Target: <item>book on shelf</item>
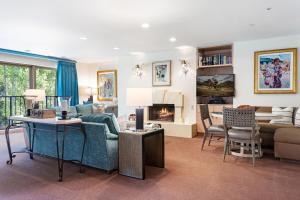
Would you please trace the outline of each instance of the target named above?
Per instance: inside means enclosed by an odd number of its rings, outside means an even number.
[[[200,56],[199,59],[199,66],[203,66],[218,65],[224,65],[231,64],[231,57],[230,55],[222,54],[215,54],[217,55],[207,56]]]

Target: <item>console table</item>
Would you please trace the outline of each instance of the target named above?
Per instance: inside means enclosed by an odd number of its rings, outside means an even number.
[[[140,132],[130,131],[123,131],[119,133],[119,174],[135,178],[141,179],[145,179],[145,165],[149,165],[164,168],[165,164],[164,157],[165,157],[164,146],[164,129],[155,129],[157,130],[152,130]]]
[[[14,160],[12,159],[16,157],[15,153],[27,153],[30,155],[30,159],[33,159],[35,134],[36,130],[42,131],[49,132],[56,134],[56,141],[57,159],[58,165],[59,181],[63,181],[63,172],[64,160],[64,147],[65,143],[64,142],[67,129],[80,129],[82,133],[84,138],[82,147],[82,151],[81,160],[71,160],[80,164],[80,172],[83,172],[82,166],[82,162],[84,151],[86,140],[86,134],[83,128],[81,123],[81,119],[77,118],[65,120],[59,120],[56,118],[41,119],[19,116],[12,116],[8,118],[9,124],[6,129],[5,132],[6,139],[9,156],[9,161],[8,159],[7,164],[11,165]],[[22,122],[27,125],[29,136],[29,147],[23,151],[12,152],[10,141],[9,131],[16,121],[18,122]],[[37,124],[41,124],[53,126],[56,128],[53,130],[39,128],[35,128]],[[62,141],[61,140],[62,145],[61,150],[62,151],[60,154],[59,141],[59,133],[63,134]],[[80,126],[73,126],[78,125]],[[32,128],[31,125],[29,125],[32,124]]]

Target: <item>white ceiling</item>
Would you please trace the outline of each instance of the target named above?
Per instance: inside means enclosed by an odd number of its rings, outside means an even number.
[[[4,48],[23,51],[27,49],[34,53],[71,58],[83,62],[98,62],[122,55],[130,55],[129,52],[148,52],[166,50],[182,45],[199,46],[204,46],[228,43],[236,41],[270,37],[285,35],[300,34],[300,0],[294,0],[20,0],[0,0],[0,48]],[[141,23],[150,23],[150,28],[145,30],[141,28]],[[174,44],[169,41],[171,36],[178,38]],[[79,37],[87,37],[89,40],[80,40]],[[113,47],[120,47],[117,52]],[[269,11],[265,10],[269,7],[273,8]]]

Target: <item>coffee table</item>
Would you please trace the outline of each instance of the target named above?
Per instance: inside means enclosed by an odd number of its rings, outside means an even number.
[[[68,129],[80,129],[84,137],[83,142],[82,149],[81,160],[73,160],[71,161],[79,163],[80,167],[80,172],[83,172],[82,166],[82,162],[86,140],[86,134],[79,118],[75,118],[66,120],[60,120],[57,118],[40,119],[21,116],[12,116],[8,118],[9,124],[6,128],[5,133],[7,144],[8,151],[9,155],[9,159],[6,164],[12,165],[13,161],[13,158],[15,158],[17,153],[27,153],[30,155],[30,159],[33,159],[34,152],[34,148],[35,134],[36,130],[47,132],[51,132],[56,135],[56,139],[57,159],[58,165],[59,181],[63,181],[63,171],[64,161],[64,154],[65,136]],[[13,152],[11,148],[9,133],[10,128],[14,125],[15,122],[21,122],[27,124],[29,136],[29,148],[22,151]],[[36,124],[43,124],[53,126],[55,127],[55,130],[52,130],[40,128],[36,128]],[[59,141],[59,133],[63,133],[62,142],[61,140],[62,145],[61,150],[62,151],[60,154]],[[81,126],[74,126],[79,125]]]

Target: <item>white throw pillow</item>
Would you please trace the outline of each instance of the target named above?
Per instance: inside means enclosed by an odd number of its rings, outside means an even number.
[[[274,119],[269,122],[272,124],[282,124],[293,125],[292,119],[293,117],[293,107],[288,107],[284,108],[278,107],[272,107],[272,113],[273,115],[282,116],[282,117],[278,119]]]
[[[296,113],[295,118],[295,125],[296,127],[300,127],[300,107],[299,107]]]

